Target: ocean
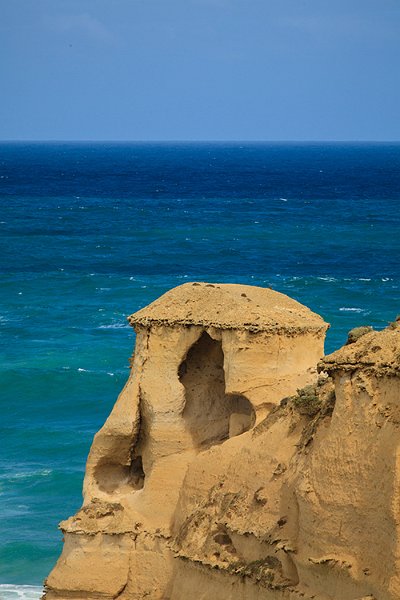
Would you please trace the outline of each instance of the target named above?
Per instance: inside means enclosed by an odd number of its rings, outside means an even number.
[[[41,584],[61,551],[61,536],[56,524],[79,509],[85,462],[94,433],[104,423],[127,377],[135,337],[125,318],[170,288],[188,281],[233,282],[272,287],[304,303],[331,323],[326,342],[327,354],[344,343],[350,328],[365,324],[381,329],[400,312],[400,144],[360,144],[136,143],[0,143],[0,348],[1,408],[0,503],[0,599],[39,599]]]

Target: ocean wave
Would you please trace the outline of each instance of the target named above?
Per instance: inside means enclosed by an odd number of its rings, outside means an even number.
[[[13,472],[12,474],[8,473],[4,475],[0,476],[0,479],[12,481],[19,480],[24,480],[35,479],[38,477],[48,477],[54,472],[50,469],[42,469],[38,470],[30,471]]]
[[[336,282],[337,280],[337,278],[329,276],[324,276],[326,277],[317,277],[318,281],[319,280],[330,282]]]
[[[100,329],[128,329],[132,328],[128,325],[123,323],[113,323],[115,324],[102,325],[97,328]]]
[[[19,599],[24,600],[39,600],[43,593],[43,588],[38,586],[27,585],[0,584],[0,596],[1,600],[15,600]]]
[[[356,307],[340,307],[339,310],[340,311],[344,312],[365,313],[365,309],[360,308]]]

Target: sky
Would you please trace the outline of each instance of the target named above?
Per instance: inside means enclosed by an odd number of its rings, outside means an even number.
[[[0,0],[0,140],[105,140],[138,141],[191,140],[262,141],[309,140],[400,141],[400,0]]]

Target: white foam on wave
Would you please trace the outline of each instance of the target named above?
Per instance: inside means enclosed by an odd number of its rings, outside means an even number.
[[[19,599],[24,600],[39,600],[43,593],[43,588],[38,586],[27,585],[0,584],[0,600],[15,600]]]
[[[365,312],[364,309],[356,307],[342,307],[338,309],[343,312],[351,312],[360,313]]]
[[[11,475],[6,476],[8,480],[9,479],[11,480],[20,479],[29,479],[39,477],[37,476],[43,477],[47,477],[52,474],[53,471],[50,469],[40,469],[40,470],[15,472]],[[1,595],[0,598],[1,600]]]
[[[323,277],[317,277],[318,280],[330,282],[335,282],[338,280],[335,277],[327,276]]]
[[[115,324],[102,325],[97,328],[99,329],[130,329],[130,325],[126,325],[123,323],[113,323]]]

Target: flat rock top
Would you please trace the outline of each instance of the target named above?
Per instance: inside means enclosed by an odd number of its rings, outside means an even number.
[[[381,331],[372,331],[362,336],[355,342],[344,346],[338,350],[322,359],[319,368],[329,372],[342,371],[354,371],[360,369],[365,369],[373,371],[379,374],[398,374],[400,371],[400,321]]]
[[[127,318],[131,325],[151,326],[151,324],[176,325],[174,324],[213,326],[220,329],[245,329],[253,331],[282,331],[297,333],[313,330],[318,331],[325,331],[328,326],[320,316],[301,304],[285,295],[270,289],[246,285],[232,284],[215,284],[195,282],[184,284],[172,289],[146,307]]]

